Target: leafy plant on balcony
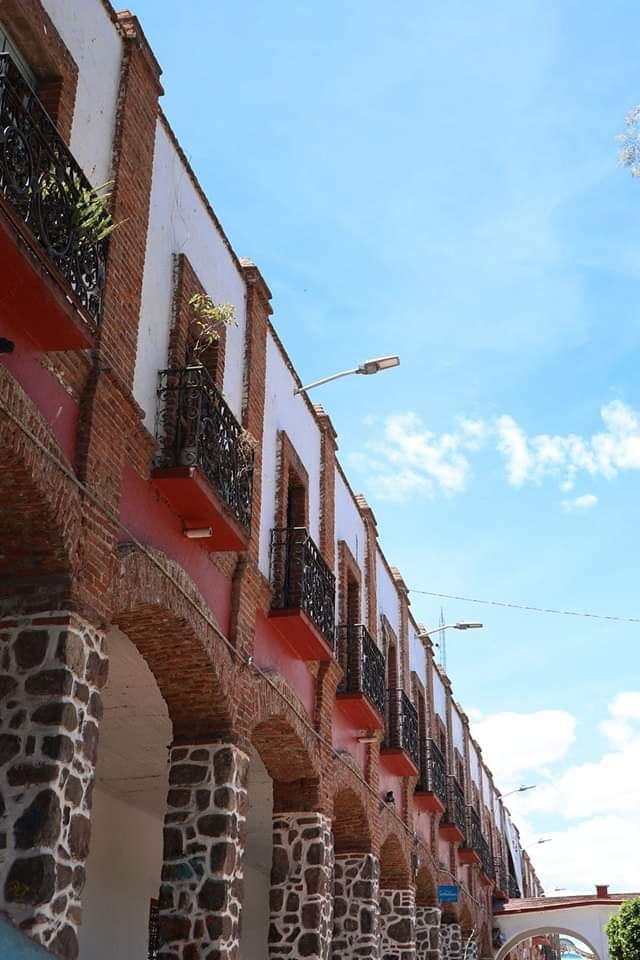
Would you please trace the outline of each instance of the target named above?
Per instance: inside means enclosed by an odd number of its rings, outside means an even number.
[[[618,912],[610,917],[605,929],[608,937],[609,954],[612,960],[636,960],[640,955],[640,898],[625,901]]]
[[[77,171],[70,169],[61,170],[58,166],[53,165],[41,179],[39,186],[40,202],[46,207],[50,205],[54,211],[61,200],[68,213],[66,221],[79,248],[84,249],[95,245],[106,239],[123,221],[114,223],[109,208],[114,180],[109,180],[97,188],[86,184]]]
[[[192,310],[192,324],[195,334],[195,338],[189,349],[188,358],[188,364],[194,366],[203,366],[202,358],[215,342],[219,340],[221,328],[237,323],[236,309],[234,305],[229,303],[218,304],[209,295],[196,293],[189,300],[189,305]]]

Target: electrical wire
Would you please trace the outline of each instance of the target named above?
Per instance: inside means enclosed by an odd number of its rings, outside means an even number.
[[[183,588],[153,552],[134,535],[104,501],[90,490],[61,459],[57,456],[1,402],[0,409],[64,474],[79,489],[102,511],[104,515],[126,533],[130,540],[171,583],[228,648],[237,661],[252,671],[268,684],[318,742],[330,751],[333,758],[341,762],[377,802],[381,802],[377,793],[341,754],[337,752],[332,743],[323,737],[297,707],[259,666],[251,658],[240,654],[208,614]],[[475,898],[469,889],[449,870],[436,861],[431,850],[402,819],[391,806],[385,804],[386,809],[414,844],[425,852],[434,871],[455,880],[470,900],[483,911],[486,906]]]
[[[640,624],[640,618],[618,616],[542,607],[521,604],[503,601],[491,600],[468,597],[464,596],[410,588],[410,593],[418,594],[440,599],[445,599],[518,610],[537,613],[593,619],[607,621]]]

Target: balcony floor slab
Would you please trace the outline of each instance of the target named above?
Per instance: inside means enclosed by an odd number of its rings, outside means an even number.
[[[353,693],[339,692],[336,697],[338,707],[354,726],[360,729],[373,730],[383,729],[384,721],[363,693]]]
[[[414,797],[414,805],[418,810],[430,813],[434,815],[438,815],[444,813],[445,805],[434,792],[416,790]]]
[[[380,752],[380,759],[386,770],[390,773],[397,776],[417,776],[418,770],[416,766],[406,752],[399,748],[395,748],[383,747]]]
[[[307,661],[330,661],[333,656],[333,651],[329,643],[315,626],[307,614],[299,608],[291,609],[275,609],[270,611],[269,619],[291,646],[293,653],[300,659]]]

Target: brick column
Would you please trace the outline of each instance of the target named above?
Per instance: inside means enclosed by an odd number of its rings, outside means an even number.
[[[377,567],[376,563],[377,549],[377,526],[374,514],[364,497],[358,493],[356,499],[361,516],[364,523],[367,537],[365,560],[365,575],[364,580],[366,595],[367,625],[369,632],[374,640],[378,637],[377,592]]]
[[[416,906],[416,960],[441,960],[440,943],[440,931],[441,913],[440,909],[434,907]]]
[[[462,960],[462,933],[460,925],[455,923],[442,923],[440,931],[441,955],[441,960]]]
[[[165,818],[163,864],[159,903],[161,947],[158,960],[199,960],[204,957],[228,960],[239,960],[239,927],[242,896],[242,862],[247,801],[248,757],[234,745],[216,744],[173,747],[171,751],[168,802]]]
[[[331,960],[379,960],[379,860],[374,855],[354,853],[336,856],[334,874],[334,890],[333,935],[331,947]]]
[[[65,611],[44,613],[0,622],[0,907],[18,927],[65,960],[75,960],[78,954],[77,934],[81,913],[81,893],[85,879],[85,862],[89,849],[91,800],[94,778],[99,724],[102,714],[100,691],[107,679],[107,664],[103,634],[75,615]]]
[[[380,891],[380,928],[381,960],[416,960],[415,925],[415,891],[411,888],[405,889],[384,889]]]
[[[337,435],[329,417],[321,406],[316,404],[314,407],[321,432],[320,494],[320,541],[319,546],[325,561],[332,571],[335,567],[335,479],[336,467]]]
[[[319,813],[283,813],[273,816],[273,853],[270,902],[269,954],[271,958],[307,958],[311,960],[329,960],[332,931],[332,918],[333,840],[330,819]]]

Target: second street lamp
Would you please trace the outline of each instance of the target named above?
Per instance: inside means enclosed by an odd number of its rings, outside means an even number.
[[[418,635],[418,639],[426,638],[430,639],[431,635],[440,632],[444,633],[448,629],[464,630],[475,629],[483,629],[483,623],[474,621],[457,621],[455,623],[436,627]],[[446,669],[446,645],[444,636],[441,644],[436,643],[435,645],[440,647],[441,655],[441,660],[442,666]]]

